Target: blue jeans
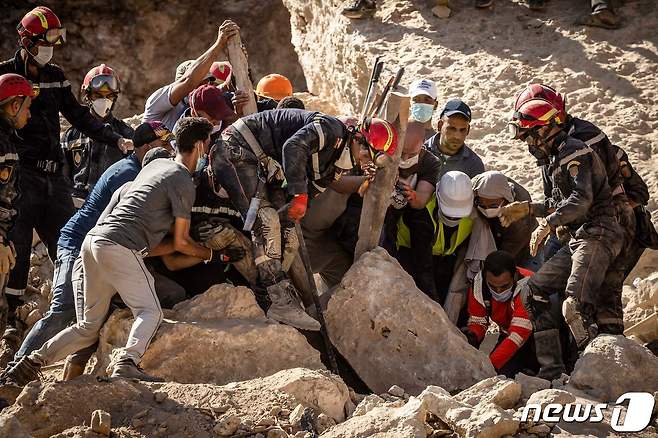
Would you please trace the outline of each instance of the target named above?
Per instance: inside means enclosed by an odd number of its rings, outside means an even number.
[[[52,298],[49,309],[45,316],[36,323],[27,335],[15,356],[15,361],[41,348],[43,344],[74,321],[76,316],[74,296],[71,279],[74,263],[79,254],[79,250],[74,250],[58,247],[53,279]]]

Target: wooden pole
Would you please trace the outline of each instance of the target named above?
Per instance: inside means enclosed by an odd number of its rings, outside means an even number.
[[[391,202],[391,197],[394,187],[398,166],[404,145],[406,135],[407,123],[409,116],[410,101],[409,97],[398,93],[391,93],[387,102],[386,119],[395,125],[398,132],[398,144],[393,161],[386,167],[378,170],[375,178],[364,197],[358,234],[358,240],[354,256],[355,261],[363,254],[378,246],[384,222],[386,212]]]
[[[243,114],[246,115],[252,114],[257,112],[257,108],[255,96],[253,90],[253,85],[250,80],[248,72],[248,62],[242,47],[241,39],[239,34],[230,38],[227,43],[228,57],[232,67],[232,73],[235,78],[237,89],[241,91],[245,91],[249,96],[249,100],[243,109]]]

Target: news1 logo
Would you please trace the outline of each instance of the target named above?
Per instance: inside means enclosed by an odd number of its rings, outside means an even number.
[[[653,394],[642,392],[630,392],[624,394],[617,399],[613,408],[611,422],[612,430],[619,432],[638,432],[646,428],[649,424],[653,411],[655,400]],[[540,404],[530,404],[525,406],[522,412],[521,421],[527,421],[531,410],[535,409],[531,421],[557,422],[561,421],[581,423],[586,422],[598,423],[604,420],[603,411],[608,408],[608,404],[604,403],[596,404],[586,404],[572,403],[564,405],[556,403],[551,403],[542,408]],[[622,420],[623,407],[619,405],[628,401],[625,417]]]

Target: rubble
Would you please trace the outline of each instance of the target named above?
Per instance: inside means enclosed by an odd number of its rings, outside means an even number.
[[[481,381],[469,388],[457,394],[454,398],[458,401],[474,406],[480,404],[493,404],[498,406],[503,409],[509,409],[514,407],[520,399],[522,391],[522,385],[515,381],[501,376],[496,376]]]
[[[324,369],[319,352],[312,348],[301,334],[294,328],[268,320],[256,302],[252,292],[248,288],[221,284],[212,287],[205,293],[179,304],[171,311],[165,311],[165,318],[140,365],[148,372],[167,380],[183,383],[211,383],[220,385],[269,375],[281,370],[299,367],[315,369]],[[113,312],[101,331],[97,362],[93,372],[97,375],[105,375],[117,348],[124,346],[132,323],[132,315],[127,308]]]
[[[470,346],[464,337],[450,321],[441,307],[417,289],[413,280],[385,250],[377,248],[363,256],[351,267],[330,299],[325,317],[332,342],[372,391],[383,394],[394,384],[404,388],[410,394],[419,394],[427,385],[436,384],[450,391],[468,388],[482,379],[496,375],[488,356]]]
[[[600,335],[588,345],[576,363],[569,382],[570,385],[591,395],[595,398],[605,401],[614,401],[621,395],[627,392],[634,391],[653,392],[658,391],[658,358],[646,348],[633,341],[622,336]]]

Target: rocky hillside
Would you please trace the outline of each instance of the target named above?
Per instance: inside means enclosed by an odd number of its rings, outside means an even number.
[[[624,288],[626,327],[641,323],[634,337],[601,336],[589,345],[571,374],[551,382],[520,374],[510,380],[496,375],[485,353],[474,349],[448,320],[442,309],[414,287],[412,279],[384,251],[376,250],[364,255],[349,271],[328,304],[326,316],[332,342],[357,375],[334,376],[327,371],[320,340],[267,319],[247,288],[220,285],[169,310],[142,363],[147,372],[166,378],[167,384],[149,384],[107,379],[107,366],[127,337],[131,318],[126,310],[115,312],[101,332],[100,347],[86,377],[59,383],[60,365],[46,368],[44,383],[32,382],[20,393],[0,389],[0,396],[15,402],[0,413],[0,437],[208,437],[225,436],[266,438],[439,437],[516,437],[618,436],[611,402],[599,422],[572,423],[522,417],[527,405],[609,403],[631,390],[658,394],[658,358],[642,344],[658,339],[658,284],[656,252],[645,255],[638,275],[646,278]],[[214,25],[227,15],[241,23],[256,77],[271,70],[289,74],[301,89],[307,82],[310,93],[302,96],[311,107],[353,114],[362,99],[373,57],[384,54],[389,74],[402,65],[407,69],[403,86],[419,75],[438,80],[441,101],[459,95],[473,107],[474,120],[470,141],[489,167],[503,170],[539,195],[538,171],[522,145],[506,139],[503,132],[515,91],[530,81],[547,81],[567,93],[570,110],[599,124],[624,149],[652,189],[651,211],[658,211],[658,107],[655,103],[658,83],[657,14],[653,0],[628,1],[621,11],[627,24],[616,32],[574,26],[575,16],[586,11],[586,2],[551,0],[547,12],[533,15],[517,0],[497,0],[493,10],[474,11],[469,0],[451,0],[455,14],[450,20],[439,20],[430,13],[431,1],[383,0],[374,19],[350,21],[339,15],[343,0],[313,0],[194,2],[193,8],[179,1],[150,2],[53,2],[71,31],[70,44],[57,56],[72,76],[81,76],[96,58],[71,48],[82,47],[106,51],[107,61],[128,72],[123,111],[140,112],[146,94],[171,78],[176,63],[203,49],[214,36]],[[47,263],[42,250],[34,252],[31,282],[42,285],[33,302],[20,315],[31,324],[37,319],[49,294]],[[10,29],[23,11],[33,6],[1,1],[3,29]],[[646,430],[623,437],[655,437],[658,419],[654,410]],[[8,53],[13,45],[11,33],[0,44]],[[111,10],[101,26],[92,20]]]
[[[305,79],[292,46],[289,21],[290,15],[280,0],[224,0],[220,1],[200,0],[189,2],[178,0],[165,0],[156,2],[119,0],[115,1],[82,0],[68,1],[11,1],[1,0],[0,4],[2,37],[0,41],[0,56],[4,59],[13,56],[18,43],[15,28],[23,15],[38,4],[51,7],[58,15],[67,29],[67,44],[55,51],[54,62],[62,65],[76,92],[86,72],[93,66],[103,62],[115,68],[120,74],[124,88],[124,95],[117,105],[117,114],[124,117],[143,112],[144,102],[151,92],[163,85],[173,81],[176,66],[184,60],[194,58],[202,53],[215,41],[219,24],[230,17],[241,26],[243,38],[249,54],[253,77],[256,82],[264,75],[275,72],[288,76],[298,92],[306,89]]]

